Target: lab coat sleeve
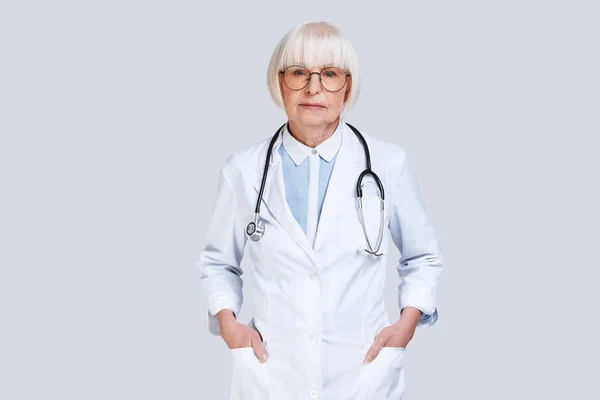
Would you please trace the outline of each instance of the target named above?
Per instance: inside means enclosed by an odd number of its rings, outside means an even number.
[[[242,290],[243,284],[241,276],[243,272],[240,266],[246,240],[245,232],[238,208],[238,204],[235,191],[231,183],[226,176],[226,162],[221,169],[219,176],[217,194],[208,226],[204,247],[196,264],[201,272],[201,285],[207,300],[208,308],[208,331],[214,335],[220,335],[219,325],[215,316],[220,310],[227,309],[232,310],[235,316],[239,316],[243,298]]]
[[[398,298],[400,310],[408,306],[412,306],[422,311],[417,326],[430,326],[436,323],[438,316],[438,311],[436,303],[436,295],[443,266],[441,250],[438,244],[434,230],[426,213],[413,170],[408,160],[404,149],[400,147],[398,155],[396,174],[390,186],[392,187],[389,225],[392,239],[400,252],[400,260],[397,268],[401,281],[398,288]]]

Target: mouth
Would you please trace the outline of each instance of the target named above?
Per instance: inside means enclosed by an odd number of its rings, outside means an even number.
[[[321,109],[326,108],[322,105],[318,104],[304,103],[302,103],[298,106],[303,107],[310,109]]]

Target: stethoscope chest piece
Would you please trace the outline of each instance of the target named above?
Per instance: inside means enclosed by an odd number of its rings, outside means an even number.
[[[259,241],[262,237],[264,233],[265,229],[263,224],[260,219],[258,214],[255,214],[255,218],[254,221],[249,223],[246,227],[246,233],[250,238],[251,240],[255,241]]]

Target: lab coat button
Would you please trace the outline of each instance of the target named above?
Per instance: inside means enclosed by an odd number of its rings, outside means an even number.
[[[315,280],[317,276],[317,274],[313,272],[314,273],[310,273],[309,276],[309,277],[311,280]]]
[[[317,392],[315,390],[311,390],[310,392],[310,396],[313,398],[317,398]]]
[[[316,333],[313,332],[308,335],[308,340],[310,343],[314,343],[315,342],[317,337]]]

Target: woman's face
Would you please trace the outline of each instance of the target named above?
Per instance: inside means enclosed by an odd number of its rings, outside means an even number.
[[[323,88],[318,74],[311,74],[309,84],[301,90],[293,90],[287,87],[283,80],[283,73],[279,77],[284,106],[288,119],[293,122],[299,125],[311,126],[327,124],[333,122],[340,116],[344,102],[347,100],[348,94],[351,87],[351,77],[348,77],[344,87],[340,90],[335,92],[331,92]],[[318,73],[323,69],[319,67],[307,68],[309,71]]]

